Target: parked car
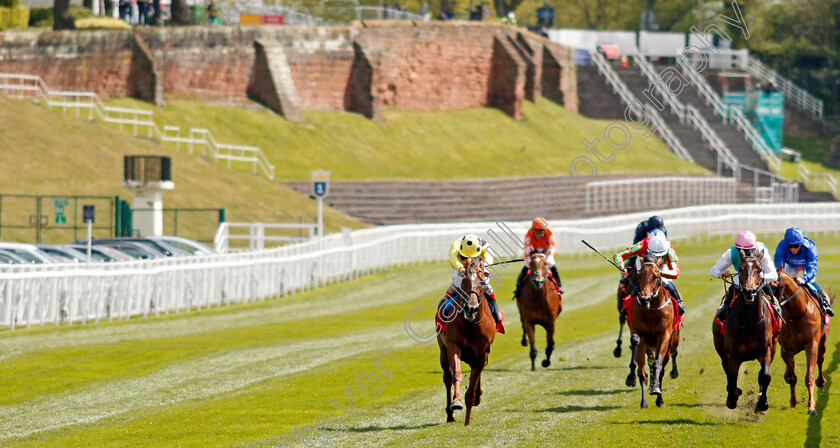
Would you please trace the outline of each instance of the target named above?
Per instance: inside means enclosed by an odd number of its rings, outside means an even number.
[[[25,260],[10,252],[4,250],[0,250],[0,264],[22,264],[27,263]]]
[[[52,257],[38,249],[35,245],[22,243],[12,243],[4,242],[0,244],[0,249],[13,254],[25,260],[26,263],[41,264],[52,264],[56,262]]]
[[[134,260],[134,258],[115,249],[105,246],[91,246],[91,262],[105,262],[128,261]],[[86,255],[88,246],[80,244],[73,244],[67,246],[84,253]]]
[[[165,236],[153,237],[149,239],[162,241],[191,255],[209,255],[218,253],[214,249],[204,244],[197,241],[181,237],[163,235]]]
[[[190,253],[175,247],[162,240],[157,239],[157,237],[124,237],[122,238],[104,238],[91,240],[93,245],[102,245],[102,244],[111,246],[116,243],[130,242],[134,243],[138,243],[151,248],[156,252],[159,252],[165,256],[188,256]],[[86,240],[76,241],[77,244],[86,244]]]
[[[39,244],[35,247],[51,256],[59,262],[70,263],[80,263],[88,261],[86,253],[67,246],[53,245]]]
[[[103,246],[115,249],[135,259],[148,259],[163,258],[167,256],[164,253],[149,245],[134,241],[124,241],[102,242],[96,243],[96,240],[93,241],[97,247]]]

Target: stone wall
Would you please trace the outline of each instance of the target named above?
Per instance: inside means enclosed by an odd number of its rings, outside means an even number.
[[[536,100],[544,90],[552,100],[577,109],[576,83],[568,81],[574,74],[569,50],[533,34],[497,23],[453,22],[388,22],[364,22],[347,27],[174,27],[125,30],[59,32],[36,31],[0,33],[0,72],[40,74],[52,89],[94,90],[103,98],[128,95],[160,103],[164,97],[246,99],[255,68],[255,40],[276,41],[283,49],[291,78],[303,109],[354,110],[376,119],[384,106],[420,110],[495,106],[520,119],[522,99]],[[545,51],[552,51],[550,77],[543,77]],[[554,85],[544,89],[544,80],[549,79]],[[259,91],[261,86],[251,86],[252,91]]]

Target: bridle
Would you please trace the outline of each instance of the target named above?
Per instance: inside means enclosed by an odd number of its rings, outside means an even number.
[[[642,297],[640,290],[636,296],[637,298],[637,303],[646,309],[654,311],[661,310],[671,302],[671,298],[670,298],[658,307],[654,309],[650,308],[651,299],[659,297],[662,286],[662,282],[661,273],[658,264],[654,262],[644,262],[642,268],[647,265],[653,266],[655,270],[657,284],[655,290],[650,296]],[[641,269],[638,274],[639,278],[641,277]],[[638,285],[636,285],[636,289],[639,290]]]
[[[465,270],[465,280],[469,277],[471,288],[466,292],[466,296],[462,298],[464,305],[461,310],[465,321],[475,324],[479,324],[483,318],[483,313],[480,312],[483,299],[483,294],[475,290],[475,283],[480,282],[478,278],[478,273],[473,268],[473,261],[471,261]],[[476,313],[480,315],[477,320],[471,320],[467,318],[467,311],[470,307],[467,299],[469,298],[472,293],[477,297],[477,309]],[[480,263],[477,267],[481,268]]]
[[[741,297],[747,304],[751,304],[755,302],[761,290],[761,286],[757,286],[756,288],[746,288],[741,285],[734,285],[732,286],[736,287]],[[747,272],[745,273],[747,278],[752,277],[754,270],[753,262],[748,260],[753,260],[758,263],[758,257],[751,256],[749,257],[744,257],[741,264],[742,266],[747,262]],[[739,279],[741,284],[745,281],[744,276],[739,274]]]
[[[546,280],[545,276],[541,276],[541,280],[537,280],[536,272],[543,273],[540,271],[535,271],[531,268],[531,281],[534,286],[538,289],[542,289]],[[530,257],[539,257],[546,261],[546,256],[541,253],[535,253]],[[547,262],[545,265],[547,266]]]

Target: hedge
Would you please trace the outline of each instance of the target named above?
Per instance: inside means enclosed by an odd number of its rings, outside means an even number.
[[[0,30],[4,30],[12,28],[24,28],[28,27],[30,11],[29,7],[23,6],[17,6],[13,7],[0,7]]]

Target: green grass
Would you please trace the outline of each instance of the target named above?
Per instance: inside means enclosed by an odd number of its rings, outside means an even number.
[[[765,417],[751,413],[757,387],[755,362],[745,364],[739,385],[745,390],[737,410],[725,409],[725,379],[711,342],[710,321],[722,293],[720,282],[709,280],[708,269],[731,240],[716,238],[700,243],[675,243],[683,266],[679,284],[688,308],[679,357],[680,379],[663,381],[665,408],[639,409],[640,390],[624,387],[628,352],[619,360],[611,356],[617,328],[614,293],[617,276],[612,267],[596,257],[559,257],[558,264],[567,292],[559,321],[553,366],[530,373],[527,350],[519,346],[520,331],[515,305],[508,299],[518,267],[502,270],[503,283],[497,294],[506,316],[508,334],[498,336],[482,380],[485,392],[481,406],[474,409],[472,429],[462,427],[463,413],[456,414],[457,424],[445,425],[444,396],[436,343],[417,343],[405,334],[404,317],[416,306],[427,307],[411,320],[418,335],[432,330],[430,302],[445,289],[451,269],[441,263],[392,270],[347,283],[272,301],[162,317],[96,324],[22,329],[0,333],[0,374],[4,379],[4,395],[0,400],[0,445],[28,447],[61,446],[269,447],[314,425],[317,415],[332,410],[340,423],[325,433],[336,437],[322,446],[709,446],[837,446],[840,442],[840,427],[829,423],[840,417],[833,380],[840,362],[837,336],[830,334],[825,366],[828,384],[817,393],[818,418],[807,417],[803,404],[803,355],[797,356],[800,405],[791,410],[780,357],[774,361],[769,396],[771,408]],[[378,371],[371,363],[384,350],[393,350],[407,366],[403,370],[390,360],[383,363],[393,374],[377,397],[364,398],[355,390],[355,380],[363,371]],[[825,287],[840,284],[840,237],[812,234],[821,247],[820,280]],[[354,416],[331,407],[332,401],[348,404],[346,388],[350,388],[359,411]],[[544,332],[537,330],[539,349],[545,346]],[[762,237],[771,247],[780,235]]]
[[[123,154],[160,154],[173,156],[173,176],[175,190],[164,193],[164,205],[168,208],[226,208],[228,222],[297,222],[302,216],[305,222],[313,222],[316,212],[315,202],[277,182],[271,182],[262,177],[230,169],[205,157],[176,152],[173,148],[130,136],[104,124],[91,123],[84,119],[47,110],[29,103],[0,96],[0,167],[4,168],[0,180],[0,194],[73,195],[118,195],[132,203],[132,191],[123,187]],[[180,216],[179,231],[194,238],[212,239],[217,223],[217,214]],[[35,200],[6,198],[2,204],[2,225],[28,224],[28,217],[35,213]],[[328,231],[338,231],[342,226],[363,227],[361,223],[334,210],[325,208],[325,225]],[[34,230],[3,229],[2,239],[6,241],[34,241]],[[66,242],[73,238],[72,232],[51,228],[44,232],[45,242]],[[172,215],[166,214],[166,231],[171,233],[174,223]],[[43,205],[51,216],[52,210],[48,202]]]
[[[171,101],[161,109],[134,99],[117,99],[107,102],[116,106],[153,109],[158,123],[177,125],[184,129],[191,127],[209,127],[218,141],[259,146],[276,166],[278,179],[306,180],[311,169],[329,169],[336,180],[399,179],[445,179],[556,175],[568,174],[571,161],[587,154],[581,140],[601,139],[598,148],[605,156],[612,152],[603,142],[603,131],[610,121],[587,119],[541,97],[537,103],[524,102],[523,108],[525,119],[517,122],[495,108],[477,108],[449,111],[411,111],[388,109],[384,112],[385,123],[381,124],[355,114],[313,110],[305,111],[306,124],[290,122],[266,110],[237,109],[183,101]],[[634,131],[629,147],[617,153],[615,159],[608,164],[598,163],[599,173],[635,172],[707,174],[706,170],[677,157],[655,135],[648,139]]]
[[[832,137],[785,137],[784,141],[786,146],[794,149],[798,151],[802,154],[802,159],[800,163],[804,166],[812,173],[830,173],[840,182],[840,169],[830,166],[825,162],[829,153]],[[790,179],[799,180],[798,169],[798,164],[793,162],[783,162],[779,174]],[[826,190],[827,188],[816,185],[809,185],[809,188],[813,188]]]

